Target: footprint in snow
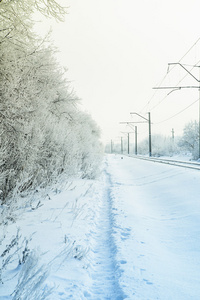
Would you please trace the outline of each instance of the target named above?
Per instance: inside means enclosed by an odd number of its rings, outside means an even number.
[[[122,232],[121,233],[121,240],[126,240],[130,235],[130,233],[131,229],[129,228],[124,228],[126,229]]]
[[[153,283],[146,279],[143,279],[144,282],[149,285],[153,285]]]
[[[85,297],[90,298],[91,296],[91,294],[86,291],[85,290],[84,295]]]
[[[121,260],[120,263],[122,264],[126,264],[128,262],[124,260]]]

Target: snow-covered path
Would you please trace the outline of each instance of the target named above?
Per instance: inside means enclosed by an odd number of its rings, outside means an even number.
[[[97,181],[85,180],[80,180],[67,183],[67,188],[62,191],[48,191],[48,197],[42,199],[38,209],[33,209],[38,203],[37,197],[32,203],[32,210],[29,205],[19,210],[16,222],[5,226],[0,241],[0,262],[2,267],[0,293],[0,300],[44,300],[65,300],[69,299],[82,300],[121,300],[125,299],[134,300],[196,300],[200,298],[200,172],[176,167],[138,160],[131,157],[108,155],[105,160],[102,176]],[[25,263],[18,263],[25,256]]]
[[[115,243],[113,239],[113,233],[112,210],[112,204],[110,196],[110,182],[108,174],[104,171],[103,177],[104,183],[103,200],[100,207],[100,217],[97,224],[96,231],[93,236],[94,242],[92,252],[92,259],[93,263],[91,275],[92,280],[91,297],[93,299],[99,300],[106,299],[114,299],[119,300],[125,298],[123,291],[120,287],[118,282],[119,278],[118,269],[116,258],[116,251],[117,251]]]

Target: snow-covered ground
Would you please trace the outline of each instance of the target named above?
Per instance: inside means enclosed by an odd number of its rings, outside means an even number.
[[[107,155],[105,161],[101,177],[97,180],[79,180],[67,183],[66,188],[61,191],[52,191],[39,203],[37,197],[32,204],[32,209],[29,205],[18,211],[15,223],[9,223],[1,230],[0,259],[1,267],[0,278],[1,282],[0,291],[0,299],[39,300],[43,299],[58,300],[70,299],[113,300],[121,299],[152,300],[156,299],[165,300],[196,300],[200,298],[200,172],[192,170],[140,160],[134,158],[117,155]]]

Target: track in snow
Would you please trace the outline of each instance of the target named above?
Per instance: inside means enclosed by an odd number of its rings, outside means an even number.
[[[127,299],[120,287],[118,282],[120,271],[116,261],[116,252],[117,250],[113,236],[113,226],[112,203],[112,199],[110,196],[110,186],[111,184],[109,176],[105,170],[105,184],[106,188],[104,192],[102,201],[100,209],[100,217],[97,225],[97,229],[93,236],[95,241],[93,251],[93,259],[94,263],[92,267],[92,272],[91,276],[92,280],[91,294],[86,295],[88,299],[99,300],[118,300]]]

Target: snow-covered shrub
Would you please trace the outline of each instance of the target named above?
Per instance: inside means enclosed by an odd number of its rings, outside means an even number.
[[[155,156],[171,156],[180,152],[180,148],[178,147],[177,142],[179,139],[180,138],[176,138],[176,140],[174,140],[170,137],[165,136],[157,134],[158,135],[152,135],[152,155]],[[138,144],[138,154],[142,154],[145,155],[149,154],[149,139],[147,138]]]
[[[191,152],[194,159],[198,159],[199,157],[199,125],[197,121],[191,121],[185,125],[183,132],[183,136],[181,138],[179,142],[179,146],[186,150]]]
[[[103,148],[102,144],[99,142],[100,136],[100,130],[94,121],[89,114],[81,112],[79,115],[79,117],[81,121],[78,125],[79,129],[79,135],[77,136],[80,149],[81,149],[81,166],[82,178],[94,179],[98,174],[99,170],[99,166],[102,159],[103,153]]]
[[[31,25],[29,21],[30,15],[34,10],[35,5],[43,13],[57,16],[63,12],[62,8],[53,0],[46,2],[38,0],[36,1],[14,1],[4,1],[0,6],[0,26],[5,29],[0,32],[0,59],[1,63],[0,72],[0,156],[0,187],[1,193],[0,198],[3,203],[16,195],[16,186],[19,194],[39,187],[44,188],[57,182],[61,176],[69,177],[74,176],[93,178],[96,174],[102,153],[99,130],[90,116],[80,110],[79,100],[71,88],[65,77],[63,70],[56,61],[53,48],[47,40],[42,41],[33,34]],[[24,14],[27,8],[29,13]]]
[[[127,138],[123,138],[123,140],[119,139],[114,141],[111,141],[105,145],[104,153],[114,153],[119,154],[126,153],[127,155],[128,149],[128,142]],[[135,153],[135,146],[130,140],[129,145],[129,154],[131,154]]]
[[[17,270],[20,264],[21,265],[25,264],[30,254],[29,242],[32,240],[32,236],[28,238],[23,238],[23,240],[22,241],[22,236],[20,228],[17,228],[16,231],[15,235],[14,235],[9,238],[5,235],[1,237],[0,242],[1,247],[0,258],[0,283],[4,284],[4,277],[8,279],[6,279],[7,281],[10,276],[14,276],[9,272],[9,268]],[[1,231],[3,231],[3,227],[1,223]],[[7,269],[8,269],[8,273],[6,274]]]
[[[152,135],[152,155],[155,156],[162,156],[166,155],[167,156],[171,156],[180,152],[180,150],[178,146],[179,137],[175,137],[177,138],[175,140],[170,137],[165,136],[157,134],[158,135]],[[147,138],[137,144],[137,153],[143,155],[148,155],[149,153],[149,138]],[[121,144],[119,143],[113,143],[113,153],[121,153]],[[135,154],[135,144],[130,142],[129,147],[129,153],[130,155]],[[123,153],[127,153],[128,149],[128,146],[126,138],[123,142]],[[106,153],[110,153],[110,148],[111,148],[109,144],[107,144],[105,148]]]

